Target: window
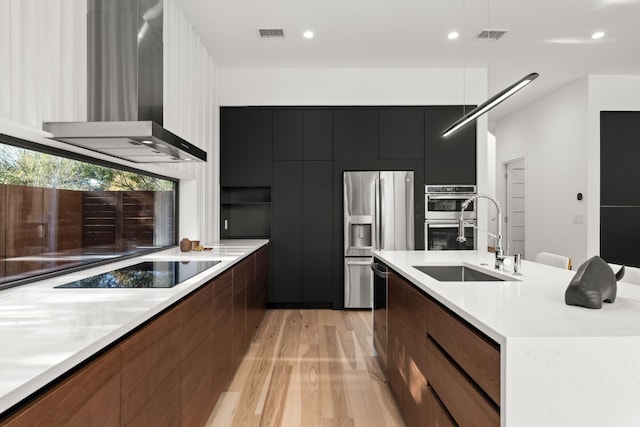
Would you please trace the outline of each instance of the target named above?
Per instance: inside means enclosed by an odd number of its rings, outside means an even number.
[[[0,265],[0,288],[30,281],[72,269],[164,248],[176,244],[177,181],[77,156],[55,150],[37,151],[24,142],[18,146],[0,141]]]

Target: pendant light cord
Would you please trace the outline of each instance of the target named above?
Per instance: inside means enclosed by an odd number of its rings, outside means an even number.
[[[466,55],[466,0],[462,0],[462,4],[463,26],[462,30],[463,38],[462,36],[463,50],[463,116],[467,115],[466,114]]]

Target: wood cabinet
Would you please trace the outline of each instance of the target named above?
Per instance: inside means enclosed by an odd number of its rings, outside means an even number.
[[[268,276],[268,252],[266,247],[260,249],[253,255],[254,259],[254,275],[253,280],[255,286],[249,286],[248,313],[248,321],[249,337],[253,336],[255,332],[258,328],[264,316],[267,302]]]
[[[86,426],[107,427],[120,425],[120,348],[115,348],[86,365],[46,393],[29,404],[7,420],[0,421],[0,425],[13,427],[46,425],[51,426]]]
[[[463,106],[451,106],[449,107],[431,107],[425,108],[425,154],[424,158],[425,166],[425,184],[436,185],[445,185],[452,184],[467,185],[476,184],[476,125],[474,121],[446,138],[440,136],[449,126],[463,115]],[[472,110],[473,106],[467,106],[466,111]]]
[[[391,391],[402,410],[402,403],[404,388],[403,377],[405,377],[405,365],[404,326],[405,322],[404,317],[406,315],[404,295],[404,284],[402,279],[397,275],[390,271],[388,276],[387,325],[388,329],[387,334],[387,377]]]
[[[249,293],[249,289],[254,285],[253,281],[254,275],[254,258],[251,256],[233,268],[233,299],[232,322],[233,333],[232,342],[234,364],[238,366],[249,342],[250,338],[247,325],[248,321],[248,312],[247,297]]]
[[[181,424],[182,348],[183,342],[181,338],[182,306],[177,306],[152,321],[125,340],[120,345],[122,361],[121,380],[121,426],[153,425],[158,426],[176,426]]]
[[[425,297],[412,287],[408,286],[400,276],[390,270],[388,281],[388,351],[387,374],[390,386],[408,426],[420,426],[427,415],[426,407],[427,383],[425,376],[426,370],[425,360],[426,352],[425,342],[426,338],[426,324]]]
[[[388,282],[388,350],[387,375],[390,387],[408,426],[498,426],[500,422],[500,350],[498,345],[444,307],[420,291],[397,274],[390,270]]]
[[[236,265],[130,334],[105,353],[78,369],[8,417],[0,422],[1,426],[30,426],[39,425],[62,426],[204,426],[216,402],[230,381],[265,312],[268,260],[267,248],[262,248]]]
[[[213,397],[213,366],[211,362],[214,355],[214,338],[212,333],[213,311],[213,286],[207,285],[196,292],[182,303],[182,327],[181,332],[182,366],[181,415],[182,427],[205,425],[216,402]]]
[[[227,385],[232,379],[234,363],[232,346],[233,334],[232,318],[233,302],[233,271],[229,270],[214,279],[212,283],[213,291],[213,319],[211,335],[212,335],[213,356],[212,363],[212,378],[213,402],[217,401]]]
[[[404,319],[405,373],[405,379],[402,400],[405,418],[409,426],[416,426],[421,425],[423,420],[428,416],[427,393],[428,395],[426,375],[428,371],[425,345],[427,317],[427,299],[415,288],[405,285],[403,294],[405,313]]]

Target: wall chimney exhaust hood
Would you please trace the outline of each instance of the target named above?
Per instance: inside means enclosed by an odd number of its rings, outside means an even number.
[[[206,152],[163,128],[163,46],[162,42],[163,20],[163,0],[89,0],[87,17],[88,89],[88,122],[44,122],[43,129],[53,134],[53,139],[136,163],[158,163],[196,161],[206,161]]]

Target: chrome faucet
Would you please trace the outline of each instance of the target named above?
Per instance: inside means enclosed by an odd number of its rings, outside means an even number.
[[[504,269],[504,262],[505,258],[503,250],[502,239],[502,212],[500,204],[498,200],[491,196],[486,194],[476,194],[465,200],[462,204],[461,214],[459,222],[459,227],[457,241],[460,242],[465,242],[466,238],[464,234],[464,228],[465,224],[471,225],[479,230],[487,233],[487,234],[496,238],[495,259],[495,269],[502,270]],[[473,224],[469,223],[464,220],[464,212],[471,202],[480,198],[485,198],[493,202],[496,207],[498,215],[497,235],[494,235],[485,230],[481,230]]]

